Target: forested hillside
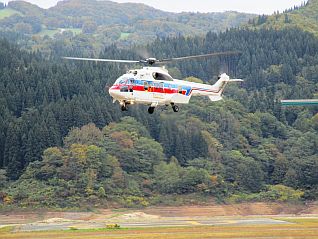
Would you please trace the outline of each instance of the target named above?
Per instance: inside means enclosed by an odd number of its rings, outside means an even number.
[[[267,30],[254,31],[233,29],[219,34],[210,32],[205,37],[183,38],[163,38],[148,46],[147,52],[157,57],[181,56],[225,50],[240,50],[243,54],[231,64],[237,65],[231,73],[246,80],[242,86],[231,86],[227,91],[225,101],[213,103],[203,98],[192,98],[191,104],[183,106],[180,112],[158,111],[153,115],[148,115],[145,107],[136,106],[126,113],[122,113],[104,89],[126,70],[125,66],[115,64],[75,63],[60,61],[60,53],[81,54],[77,46],[59,45],[51,59],[38,53],[28,53],[2,39],[0,45],[0,130],[0,180],[2,200],[6,203],[15,203],[21,206],[77,207],[83,205],[104,205],[113,201],[128,206],[164,203],[167,196],[173,194],[186,195],[194,193],[206,197],[212,196],[221,200],[281,200],[318,199],[318,122],[317,107],[301,108],[282,108],[277,100],[284,98],[314,98],[318,84],[318,41],[312,34],[290,29],[281,31]],[[210,59],[199,61],[185,61],[168,67],[183,77],[194,76],[213,84],[222,68],[222,59]],[[133,50],[122,50],[110,45],[100,56],[109,58],[130,59],[136,56]]]
[[[102,48],[115,42],[124,48],[133,44],[143,45],[153,41],[158,37],[173,37],[181,35],[187,36],[200,35],[204,35],[209,31],[220,32],[232,27],[237,27],[244,23],[245,25],[251,17],[255,17],[255,15],[235,12],[215,13],[182,13],[178,14],[163,11],[149,7],[143,4],[129,3],[123,3],[121,4],[109,1],[83,0],[60,1],[56,6],[46,10],[26,2],[20,1],[9,2],[8,6],[0,11],[0,27],[1,31],[18,32],[30,37],[29,40],[23,43],[34,50],[45,48],[57,40],[62,40],[68,42],[66,43],[77,41],[88,48],[93,48],[94,53],[98,53]]]
[[[277,12],[273,15],[269,16],[262,15],[257,18],[249,21],[249,25],[253,28],[260,29],[260,28],[273,29],[279,30],[288,28],[289,29],[297,28],[306,31],[310,32],[318,36],[318,0],[307,0],[300,6],[295,6],[294,8],[288,9],[282,13]]]

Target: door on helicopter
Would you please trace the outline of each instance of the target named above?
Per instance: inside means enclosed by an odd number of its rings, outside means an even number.
[[[154,86],[154,90],[153,97],[156,99],[161,99],[161,100],[165,99],[165,85],[163,81],[171,81],[173,80],[171,76],[157,72],[154,72],[153,75],[154,80],[155,78]]]
[[[162,82],[154,82],[153,97],[154,99],[161,100],[165,98],[164,83]]]

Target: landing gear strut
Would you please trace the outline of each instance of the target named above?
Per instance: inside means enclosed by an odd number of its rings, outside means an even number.
[[[149,107],[148,109],[148,113],[151,114],[153,114],[155,109],[155,107]]]
[[[128,111],[128,107],[126,103],[122,105],[121,106],[121,110],[124,111]]]

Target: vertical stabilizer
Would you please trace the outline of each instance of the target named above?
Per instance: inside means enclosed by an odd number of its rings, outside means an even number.
[[[217,92],[209,96],[210,100],[213,101],[217,101],[222,100],[222,95],[226,86],[229,82],[243,82],[243,80],[241,79],[230,79],[230,77],[225,73],[224,73],[219,76],[219,80],[213,85],[213,89]]]

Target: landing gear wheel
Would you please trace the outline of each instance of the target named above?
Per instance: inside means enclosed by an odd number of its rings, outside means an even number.
[[[177,105],[173,105],[172,108],[174,112],[179,112],[179,107]]]
[[[148,113],[151,114],[153,114],[155,109],[155,107],[149,107],[148,109]]]
[[[125,104],[121,106],[121,110],[124,111],[128,111],[128,108],[126,104]]]

